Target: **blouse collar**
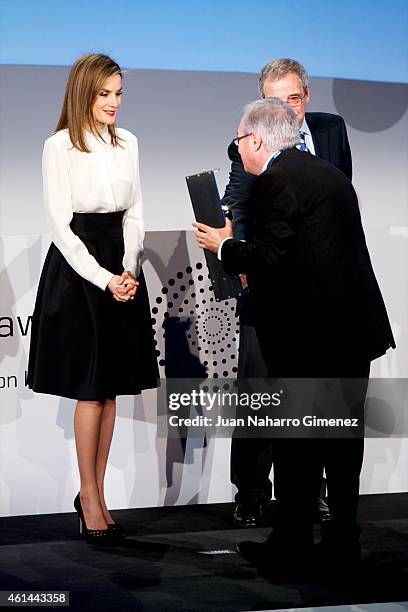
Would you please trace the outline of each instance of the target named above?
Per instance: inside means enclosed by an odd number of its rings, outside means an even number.
[[[106,130],[102,132],[101,133],[100,135],[96,135],[92,132],[88,130],[84,130],[87,136],[91,141],[95,142],[102,144],[109,144],[108,135],[109,137],[109,131],[107,127]]]

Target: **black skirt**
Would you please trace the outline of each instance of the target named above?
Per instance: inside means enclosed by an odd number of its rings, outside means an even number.
[[[33,317],[27,381],[28,386],[35,391],[80,400],[103,401],[121,395],[139,394],[142,389],[157,387],[158,372],[147,290],[142,270],[138,278],[139,286],[134,299],[127,302],[116,302],[108,289],[102,290],[77,274],[54,244],[51,244],[41,274]],[[70,229],[81,239],[100,265],[119,276],[123,271],[122,261],[124,253],[122,221],[123,211],[112,213],[74,213]]]

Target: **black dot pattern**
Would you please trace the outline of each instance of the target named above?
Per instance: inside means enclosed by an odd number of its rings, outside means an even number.
[[[156,350],[161,374],[164,378],[165,358],[165,335],[163,326],[164,322],[170,318],[181,323],[186,323],[185,333],[188,349],[192,356],[200,361],[205,368],[208,378],[236,378],[238,355],[238,340],[239,330],[238,319],[235,315],[235,300],[228,300],[221,302],[216,302],[214,298],[213,289],[205,267],[200,261],[180,270],[173,270],[165,285],[160,289],[160,295],[150,300],[153,305],[151,311],[156,341]]]

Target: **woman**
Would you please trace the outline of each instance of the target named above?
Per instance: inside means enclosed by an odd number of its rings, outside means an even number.
[[[34,391],[77,399],[74,426],[81,489],[74,504],[79,516],[80,531],[89,542],[107,542],[123,536],[123,529],[114,522],[107,508],[104,495],[104,478],[114,427],[117,395],[139,394],[142,389],[156,387],[158,375],[147,291],[140,263],[144,238],[137,140],[129,131],[115,127],[116,116],[121,104],[122,76],[120,66],[106,55],[92,54],[80,58],[71,69],[61,114],[55,133],[44,142],[43,173],[45,204],[52,240],[41,275],[33,318],[27,383]]]

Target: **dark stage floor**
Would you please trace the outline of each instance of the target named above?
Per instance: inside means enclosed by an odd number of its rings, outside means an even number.
[[[172,611],[201,611],[230,612],[319,606],[408,601],[408,493],[361,496],[360,523],[363,529],[364,560],[360,571],[346,579],[342,578],[272,579],[261,576],[256,569],[244,561],[234,552],[236,543],[244,539],[263,539],[269,528],[238,530],[231,525],[232,503],[115,511],[114,516],[128,528],[129,536],[122,545],[111,548],[90,547],[76,536],[77,521],[75,514],[60,514],[2,518],[0,522],[0,590],[61,590],[70,592],[71,610]],[[380,605],[375,610],[381,611],[384,607]],[[202,554],[211,551],[216,554]]]

